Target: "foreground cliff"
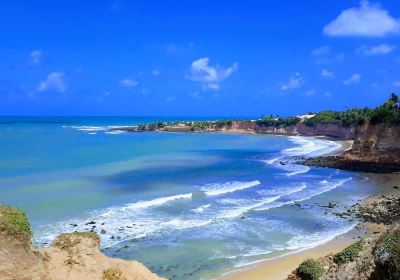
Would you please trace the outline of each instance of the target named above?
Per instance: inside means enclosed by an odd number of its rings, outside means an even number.
[[[94,233],[72,233],[60,235],[49,248],[41,249],[35,249],[31,247],[30,240],[32,234],[29,223],[24,213],[20,210],[12,207],[0,206],[0,279],[11,280],[77,280],[81,279],[90,280],[161,280],[163,279],[152,273],[144,266],[137,262],[110,258],[102,254],[99,249],[100,238]]]

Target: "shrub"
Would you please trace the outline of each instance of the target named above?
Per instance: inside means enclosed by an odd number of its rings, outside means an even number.
[[[295,125],[298,123],[299,123],[300,119],[296,117],[283,118],[270,116],[268,117],[264,117],[259,120],[256,121],[258,125],[268,127],[285,127]]]
[[[122,271],[118,268],[110,268],[103,271],[102,279],[105,280],[126,280],[127,278],[123,275]]]
[[[396,279],[396,280],[400,279],[400,230],[396,231],[396,232],[389,234],[381,239],[377,244],[373,251],[375,261],[379,275],[382,275],[383,279],[389,279],[387,280]]]
[[[30,224],[25,212],[17,208],[6,206],[0,205],[0,232],[4,232],[9,235],[13,236],[22,241],[28,243],[32,236],[32,232]]]
[[[75,232],[71,233],[66,233],[59,235],[53,243],[53,246],[57,247],[63,250],[69,250],[73,247],[81,243],[81,238],[87,238],[93,240],[98,246],[100,243],[100,238],[96,233],[92,232]]]
[[[321,278],[325,272],[325,269],[324,269],[319,261],[312,259],[308,259],[301,263],[297,270],[297,275],[303,280],[317,280]]]
[[[343,264],[355,261],[357,258],[360,252],[363,249],[364,245],[364,240],[360,240],[356,242],[345,248],[345,249],[338,253],[334,255],[334,262],[338,264]]]

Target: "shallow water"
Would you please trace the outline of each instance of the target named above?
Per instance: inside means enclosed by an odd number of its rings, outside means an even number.
[[[230,270],[255,262],[317,245],[351,229],[356,222],[338,219],[333,213],[341,210],[321,207],[331,201],[337,201],[344,205],[351,205],[371,192],[374,186],[362,176],[337,170],[310,168],[287,163],[289,156],[310,156],[326,153],[338,148],[338,144],[330,141],[305,137],[285,137],[279,136],[184,133],[106,133],[107,126],[145,123],[159,118],[0,118],[0,203],[11,204],[26,209],[33,224],[35,245],[47,246],[58,233],[79,230],[105,231],[101,236],[101,247],[107,255],[139,260],[161,275],[180,280],[210,279]]]

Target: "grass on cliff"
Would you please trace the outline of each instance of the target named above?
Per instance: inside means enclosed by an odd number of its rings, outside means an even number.
[[[8,235],[13,236],[20,240],[24,242],[29,243],[32,236],[32,232],[30,224],[25,212],[17,208],[12,207],[8,206],[0,205],[0,232],[4,232]]]
[[[127,278],[123,275],[122,271],[118,268],[110,268],[103,271],[102,280],[126,280]]]
[[[309,259],[304,261],[303,261],[298,268],[296,274],[303,280],[317,280],[321,278],[324,274],[325,273],[325,269],[324,269],[319,261],[314,259]]]
[[[63,250],[68,250],[73,247],[77,245],[81,242],[81,238],[88,238],[93,240],[97,243],[95,244],[100,244],[100,238],[96,233],[92,232],[75,232],[71,233],[67,233],[59,235],[55,241],[53,242],[53,246]]]
[[[376,246],[373,251],[373,253],[378,272],[385,279],[391,280],[392,279],[400,280],[400,230],[395,231],[395,232],[388,234],[382,238],[378,241]]]
[[[360,240],[350,245],[340,252],[334,255],[334,262],[338,264],[343,264],[355,261],[360,253],[364,246],[364,240]]]

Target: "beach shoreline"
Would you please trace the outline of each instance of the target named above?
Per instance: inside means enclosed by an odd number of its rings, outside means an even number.
[[[377,233],[386,229],[378,225],[365,222],[360,222],[348,232],[341,234],[326,242],[311,248],[306,248],[299,251],[290,253],[270,259],[261,260],[258,262],[224,274],[216,280],[280,280],[285,279],[305,260],[311,258],[319,258],[327,255],[334,254],[339,252],[349,245],[353,243],[356,238],[368,238]],[[376,182],[377,189],[360,203],[363,206],[372,205],[380,197],[393,195],[396,191],[392,186],[400,184],[400,174],[369,174],[361,173],[369,179]],[[335,140],[341,144],[341,147],[322,156],[337,156],[351,149],[352,141]]]

